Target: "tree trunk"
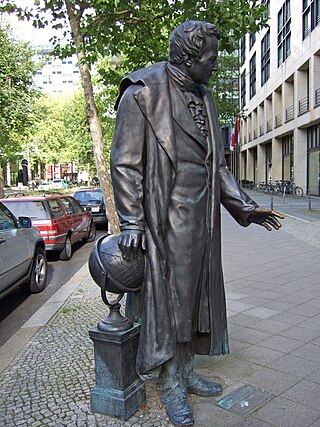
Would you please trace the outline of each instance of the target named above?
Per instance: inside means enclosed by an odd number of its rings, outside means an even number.
[[[4,183],[3,174],[3,170],[0,164],[0,198],[3,198],[4,196]]]
[[[89,67],[85,62],[85,53],[83,47],[83,35],[81,34],[80,21],[80,17],[78,16],[73,4],[69,1],[65,0],[71,30],[76,47],[80,71],[85,98],[86,106],[86,112],[89,123],[95,161],[96,166],[101,188],[103,192],[111,232],[115,233],[119,231],[119,221],[115,209],[111,181],[106,166],[101,125],[96,105],[94,99],[93,89],[91,75]]]

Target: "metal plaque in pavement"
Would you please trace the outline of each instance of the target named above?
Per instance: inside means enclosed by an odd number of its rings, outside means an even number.
[[[230,393],[221,399],[216,402],[216,405],[230,412],[243,416],[247,415],[273,398],[274,396],[273,394],[256,388],[248,385],[244,385]]]

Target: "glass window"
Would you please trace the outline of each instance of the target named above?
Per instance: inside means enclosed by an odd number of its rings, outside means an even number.
[[[241,108],[244,108],[246,104],[246,77],[245,72],[246,74],[245,70],[241,75],[241,100],[240,98],[241,104]]]
[[[278,66],[280,66],[288,57],[291,53],[291,13],[290,0],[286,0],[283,5],[278,14]]]
[[[303,6],[302,25],[302,29],[303,39],[305,39],[310,32],[314,30],[315,27],[319,24],[320,16],[320,0],[303,0]]]
[[[65,197],[60,199],[64,206],[67,212],[67,214],[74,214],[75,212],[75,211],[71,202],[69,198]]]
[[[240,61],[242,65],[245,61],[246,45],[246,40],[245,36],[243,36],[240,41]]]
[[[46,209],[43,201],[29,200],[24,201],[18,200],[20,201],[14,200],[3,201],[8,208],[17,218],[20,216],[27,216],[33,219],[49,219],[49,214]]]
[[[254,33],[250,33],[249,38],[249,48],[250,50],[253,46],[256,40],[256,34]]]
[[[16,229],[16,224],[14,219],[11,214],[4,206],[0,205],[0,231]]]
[[[254,54],[250,61],[250,77],[249,75],[250,81],[250,100],[256,93],[256,54]]]
[[[270,76],[270,30],[268,30],[268,31],[264,37],[261,42],[261,86],[263,86]]]
[[[68,198],[69,201],[73,207],[74,211],[78,214],[79,214],[83,213],[84,209],[82,207],[76,200],[72,198]]]
[[[53,219],[60,218],[64,216],[64,213],[62,207],[57,199],[47,199],[47,200],[50,210],[52,218]]]

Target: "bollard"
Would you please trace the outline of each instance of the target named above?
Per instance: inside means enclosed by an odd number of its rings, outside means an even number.
[[[285,203],[286,189],[286,183],[283,188],[283,193],[282,200],[283,198],[283,203]]]
[[[274,189],[272,186],[271,191],[271,201],[270,199],[271,207],[271,212],[273,209],[273,203],[274,199],[273,201],[274,193]]]
[[[307,193],[308,195],[308,204],[309,210],[312,210],[311,201],[311,194],[309,188]]]

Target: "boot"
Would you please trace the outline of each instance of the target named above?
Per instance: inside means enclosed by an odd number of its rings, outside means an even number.
[[[222,388],[221,384],[209,381],[202,378],[194,371],[194,350],[192,342],[186,344],[187,350],[185,353],[185,365],[187,381],[187,392],[195,394],[204,397],[214,396],[218,395],[222,393]]]
[[[194,394],[205,397],[214,396],[218,395],[222,393],[222,388],[221,384],[206,380],[202,378],[196,373],[192,370],[189,374],[187,386],[187,391]]]
[[[192,426],[194,423],[194,419],[192,411],[187,398],[187,383],[185,367],[185,344],[177,344],[177,350],[175,356],[163,365],[159,377],[159,382],[161,399],[166,409],[169,418],[172,423],[178,426]]]

